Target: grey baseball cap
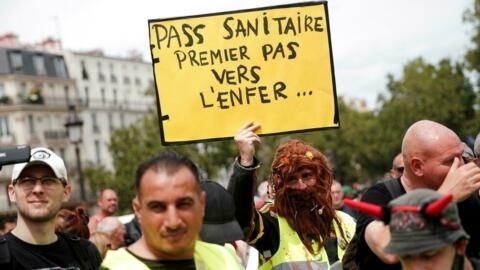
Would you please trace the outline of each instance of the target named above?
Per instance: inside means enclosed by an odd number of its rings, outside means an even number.
[[[422,207],[439,199],[444,195],[436,191],[428,189],[418,189],[407,193],[391,201],[388,206],[391,210],[390,230],[391,234],[391,238],[389,243],[384,250],[387,253],[395,254],[400,256],[420,253],[452,244],[463,238],[470,238],[462,228],[456,204],[452,201],[444,208],[438,216],[434,217],[430,217],[423,212]]]

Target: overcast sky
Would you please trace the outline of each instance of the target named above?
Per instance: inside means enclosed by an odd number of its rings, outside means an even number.
[[[462,22],[462,13],[473,4],[473,0],[405,0],[401,1],[381,0],[329,0],[328,5],[337,94],[352,98],[365,99],[371,109],[375,107],[377,95],[386,91],[386,74],[392,73],[398,76],[402,68],[408,61],[421,56],[433,64],[445,57],[456,59],[462,57],[470,43],[470,26]],[[107,56],[125,56],[129,51],[134,50],[141,52],[147,61],[149,56],[148,27],[148,19],[166,18],[260,7],[307,1],[287,0],[177,0],[171,1],[149,0],[122,1],[110,0],[0,0],[0,34],[12,32],[17,34],[21,42],[30,43],[37,43],[48,37],[60,38],[64,49],[77,51],[101,48]]]

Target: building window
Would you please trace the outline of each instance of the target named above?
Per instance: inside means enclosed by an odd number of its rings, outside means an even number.
[[[26,99],[27,97],[27,84],[24,82],[23,81],[20,85],[19,96],[22,99]]]
[[[0,116],[0,135],[1,137],[5,136],[9,136],[10,134],[9,129],[8,120],[7,116]]]
[[[130,83],[130,78],[126,76],[123,78],[123,83],[127,85],[131,84]]]
[[[22,54],[19,52],[11,52],[9,55],[11,67],[13,72],[16,73],[21,73],[23,70],[23,65]]]
[[[97,115],[96,113],[92,113],[91,116],[92,123],[92,127],[93,133],[98,133],[100,132],[100,128],[99,128],[97,119]]]
[[[30,134],[34,134],[35,133],[35,129],[34,118],[32,114],[28,114],[27,118],[29,131]]]
[[[101,159],[102,161],[101,154],[101,145],[99,140],[95,140],[94,143],[95,148],[96,162],[97,164],[101,164]]]
[[[33,58],[33,62],[35,71],[37,75],[45,75],[47,74],[46,71],[44,57],[41,55],[34,55]]]
[[[115,74],[114,65],[113,63],[110,63],[109,68],[110,66],[110,81],[113,83],[117,83],[117,78]]]
[[[10,104],[11,102],[11,101],[10,97],[6,95],[5,87],[3,83],[0,83],[0,104]]]
[[[64,86],[65,99],[66,103],[66,104],[70,104],[70,103],[69,87],[68,86]]]
[[[135,77],[135,85],[137,86],[141,86],[142,84],[141,79],[137,77]]]
[[[112,113],[108,113],[108,114],[109,130],[112,131],[114,130],[113,116]]]
[[[105,82],[105,75],[104,74],[99,72],[98,77],[98,81],[101,82]]]
[[[82,79],[84,80],[88,80],[89,78],[89,76],[86,68],[85,61],[83,60],[81,61],[81,65]]]
[[[89,88],[87,87],[84,88],[85,98],[85,106],[87,106],[88,108],[89,102]]]
[[[117,90],[115,89],[113,89],[113,103],[116,104],[117,104]]]
[[[113,67],[113,63],[110,63],[110,82],[115,83],[117,82],[117,76],[115,76],[115,71]]]
[[[97,62],[98,74],[98,81],[100,82],[104,82],[105,80],[105,76],[102,71],[102,64],[101,62]]]
[[[67,73],[65,63],[63,58],[61,57],[55,57],[53,60],[55,73],[57,77],[63,78],[67,78]]]
[[[121,128],[124,128],[125,126],[125,117],[123,113],[121,113],[120,116]]]
[[[105,90],[104,88],[101,88],[101,96],[102,104],[105,104],[106,103]]]

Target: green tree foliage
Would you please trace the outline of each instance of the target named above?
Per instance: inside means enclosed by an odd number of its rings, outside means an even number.
[[[440,122],[454,130],[461,136],[467,133],[464,129],[465,124],[474,119],[475,115],[474,107],[475,93],[469,79],[464,73],[462,63],[453,63],[448,59],[443,59],[436,65],[427,63],[420,57],[409,62],[404,66],[401,78],[395,79],[393,75],[389,74],[387,88],[389,97],[383,96],[379,98],[381,106],[378,116],[379,125],[382,127],[377,134],[377,141],[385,145],[384,149],[392,155],[391,151],[395,149],[399,150],[404,132],[413,122],[422,119],[428,119]]]
[[[339,98],[340,128],[320,131],[305,134],[303,138],[307,141],[311,142],[328,157],[335,174],[335,178],[344,183],[363,182],[376,178],[383,173],[382,169],[375,169],[378,159],[375,153],[375,143],[372,139],[371,132],[375,129],[376,125],[373,112],[369,111],[360,111],[347,105],[342,98]]]
[[[344,102],[342,98],[339,98],[339,112],[341,116],[341,127],[337,128],[313,131],[301,133],[293,133],[284,135],[262,136],[262,142],[257,151],[257,157],[263,164],[257,174],[259,182],[267,179],[269,175],[270,167],[276,148],[281,144],[290,139],[296,138],[304,140],[310,143],[325,154],[328,157],[336,178],[345,183],[361,182],[370,179],[376,178],[384,173],[383,168],[371,170],[371,168],[377,164],[379,159],[372,150],[376,146],[371,136],[365,136],[362,134],[368,134],[375,129],[376,124],[373,112],[367,111],[361,111],[351,108]]]
[[[171,147],[165,147],[161,145],[160,140],[157,116],[153,113],[151,113],[140,121],[126,128],[116,130],[111,137],[109,147],[113,160],[113,165],[115,169],[115,175],[107,185],[117,191],[120,195],[120,209],[126,209],[131,211],[131,200],[135,194],[135,188],[134,188],[136,168],[141,161],[153,155],[166,150],[173,150],[184,154],[193,152],[194,145]]]
[[[87,167],[83,169],[84,177],[89,180],[90,185],[90,190],[92,191],[92,195],[90,196],[97,195],[98,195],[103,188],[108,187],[109,183],[111,183],[113,178],[113,174],[109,171],[102,167],[97,167],[91,166],[93,167]]]
[[[463,19],[464,21],[472,26],[472,34],[470,40],[473,46],[465,53],[465,59],[466,67],[476,75],[476,84],[477,88],[476,97],[471,98],[476,103],[475,105],[477,109],[477,114],[480,107],[480,97],[478,88],[480,87],[480,75],[479,77],[480,69],[480,0],[474,0],[471,8],[465,11]],[[478,119],[476,124],[475,121],[470,121],[466,123],[464,127],[468,134],[473,135],[478,134]]]
[[[480,72],[480,0],[475,0],[471,8],[465,11],[463,19],[464,19],[464,22],[469,23],[472,27],[472,35],[470,39],[472,43],[473,47],[468,50],[465,55],[466,64],[469,69],[478,72],[476,73]],[[477,80],[477,85],[479,83]]]

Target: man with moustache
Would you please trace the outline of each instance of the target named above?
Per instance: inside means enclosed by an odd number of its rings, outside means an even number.
[[[270,184],[272,188],[273,202],[270,207],[259,212],[254,208],[254,185],[256,181],[255,172],[261,164],[255,157],[255,145],[260,143],[260,138],[255,132],[261,125],[252,122],[244,125],[234,138],[240,154],[235,161],[234,170],[229,183],[228,189],[235,199],[236,217],[244,231],[246,241],[258,250],[261,256],[261,265],[258,269],[275,269],[279,267],[289,269],[334,269],[339,263],[349,242],[353,236],[355,228],[355,220],[347,214],[334,209],[331,198],[331,187],[333,176],[326,157],[319,151],[310,145],[300,140],[289,140],[277,148],[270,170]]]
[[[109,250],[102,264],[102,269],[121,270],[173,269],[171,270],[184,269],[215,270],[220,269],[240,269],[240,265],[234,252],[220,245],[208,243],[199,240],[199,234],[202,224],[205,208],[205,192],[200,188],[199,170],[191,160],[174,152],[166,152],[151,157],[142,162],[137,169],[135,185],[137,194],[132,203],[133,209],[141,227],[142,235],[137,241],[127,247],[123,247],[116,250]]]

